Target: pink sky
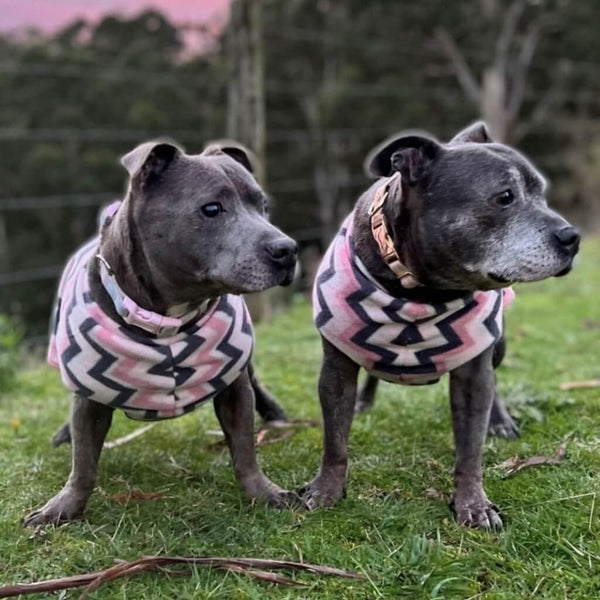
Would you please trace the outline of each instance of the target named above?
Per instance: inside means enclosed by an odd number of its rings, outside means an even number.
[[[126,15],[132,15],[147,7],[155,7],[167,14],[170,19],[176,22],[188,22],[197,23],[225,16],[231,0],[0,0],[0,30],[7,31],[20,29],[25,27],[34,26],[45,31],[52,31],[79,17],[95,21],[107,12],[116,12]]]

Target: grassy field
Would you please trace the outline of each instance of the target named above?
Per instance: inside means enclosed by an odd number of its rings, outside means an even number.
[[[128,578],[99,589],[92,598],[273,598],[277,599],[464,598],[506,599],[537,598],[594,599],[600,597],[600,397],[600,389],[560,391],[560,382],[600,378],[600,242],[587,242],[574,273],[567,278],[521,287],[508,316],[509,355],[499,374],[500,389],[521,425],[522,437],[516,441],[489,439],[484,455],[487,494],[503,509],[506,530],[495,534],[461,529],[454,522],[446,502],[431,490],[451,492],[453,452],[446,384],[420,389],[382,385],[375,410],[354,420],[348,497],[335,508],[310,513],[279,511],[249,505],[238,491],[226,449],[212,447],[217,422],[209,405],[182,419],[162,423],[134,441],[102,455],[98,487],[89,504],[85,520],[35,535],[19,525],[24,512],[41,505],[60,488],[68,472],[69,448],[52,449],[47,440],[68,414],[69,398],[54,371],[40,366],[22,371],[15,391],[0,395],[0,582],[21,582],[81,573],[111,566],[114,558],[131,559],[150,554],[246,556],[298,560],[341,567],[369,575],[364,583],[302,574],[292,575],[306,584],[303,588],[281,588],[252,581],[244,576],[200,569],[187,579],[147,574]],[[319,418],[316,384],[319,365],[319,346],[307,303],[299,302],[290,312],[257,329],[256,368],[293,418]],[[260,459],[268,476],[292,489],[314,476],[321,450],[320,429],[306,428],[285,441],[260,447]],[[496,466],[509,457],[553,453],[568,433],[574,432],[561,465],[530,468],[506,479]],[[164,499],[118,503],[114,496],[134,490],[163,493]],[[140,426],[119,413],[109,437],[116,438]],[[60,598],[77,597],[78,592],[62,592]]]

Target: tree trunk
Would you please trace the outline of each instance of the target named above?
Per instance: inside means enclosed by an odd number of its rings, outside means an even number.
[[[234,0],[231,6],[231,18],[227,42],[229,66],[227,130],[228,137],[245,145],[255,153],[257,160],[255,176],[260,185],[266,185],[266,131],[264,81],[264,58],[262,24],[263,0]],[[245,295],[253,319],[257,322],[266,318],[271,314],[271,303],[268,295],[264,293]]]

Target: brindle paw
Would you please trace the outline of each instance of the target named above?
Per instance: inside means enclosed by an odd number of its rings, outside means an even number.
[[[305,509],[307,508],[306,504],[300,496],[299,494],[294,491],[282,490],[275,493],[271,493],[267,496],[266,501],[269,507],[280,509]]]
[[[346,497],[346,492],[345,485],[336,481],[326,480],[324,477],[318,476],[297,491],[307,506],[310,511],[320,507],[327,507],[335,505],[338,501]]]
[[[36,527],[47,524],[52,524],[57,525],[80,518],[82,517],[85,507],[85,501],[83,501],[71,492],[63,490],[48,502],[41,509],[33,511],[22,520],[25,527]]]
[[[454,510],[458,524],[462,526],[486,530],[501,530],[503,526],[502,519],[498,508],[486,498],[469,501],[458,501],[454,498],[451,502],[451,508]]]
[[[520,433],[517,425],[507,412],[506,414],[499,416],[492,415],[488,427],[488,435],[491,436],[502,437],[508,439],[515,439],[519,437]]]

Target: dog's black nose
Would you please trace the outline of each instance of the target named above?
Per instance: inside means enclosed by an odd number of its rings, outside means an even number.
[[[282,237],[270,242],[266,244],[266,250],[273,262],[282,267],[290,267],[294,265],[298,249],[297,243],[291,239]]]
[[[578,244],[580,240],[580,236],[579,231],[575,228],[571,226],[567,226],[555,232],[556,237],[562,246],[569,247],[574,246]]]

